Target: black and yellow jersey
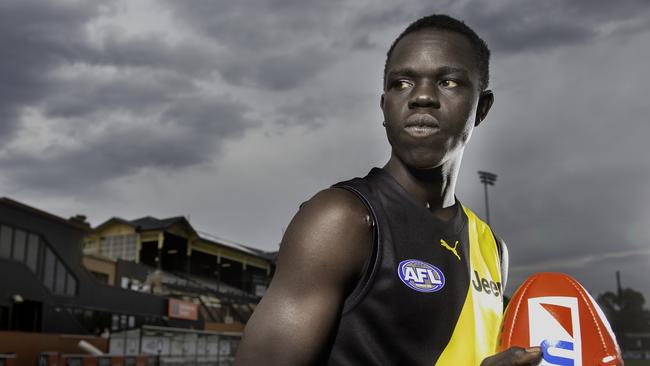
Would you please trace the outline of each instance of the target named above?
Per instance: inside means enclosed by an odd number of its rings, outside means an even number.
[[[333,186],[351,191],[364,202],[374,219],[374,239],[373,252],[362,279],[345,301],[340,321],[333,340],[327,365],[479,365],[484,358],[494,353],[503,311],[501,269],[498,245],[490,228],[473,213],[457,201],[455,217],[445,223],[433,217],[427,208],[417,202],[385,171],[375,168],[365,177],[339,183]]]

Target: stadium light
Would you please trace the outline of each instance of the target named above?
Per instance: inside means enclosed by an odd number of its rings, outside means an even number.
[[[494,185],[497,179],[497,175],[489,172],[483,171],[478,171],[480,182],[484,185],[486,213],[486,220],[489,226],[490,222],[489,206],[488,195],[488,188],[487,190],[488,185]]]

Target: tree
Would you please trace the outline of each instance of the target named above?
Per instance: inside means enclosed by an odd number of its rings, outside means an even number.
[[[618,294],[611,292],[607,292],[598,296],[597,301],[603,310],[620,342],[622,334],[634,332],[650,332],[650,311],[644,309],[645,299],[641,293],[630,288],[626,288],[621,290]]]

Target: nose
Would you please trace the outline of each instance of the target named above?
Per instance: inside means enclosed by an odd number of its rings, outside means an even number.
[[[439,108],[440,106],[438,96],[434,86],[429,83],[423,83],[419,85],[416,85],[413,89],[411,97],[408,104],[409,108],[413,109],[416,108]]]

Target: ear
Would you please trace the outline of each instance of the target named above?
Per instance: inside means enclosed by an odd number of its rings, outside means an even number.
[[[384,104],[385,94],[383,93],[381,94],[380,103],[380,107],[383,112],[384,110]]]
[[[494,95],[491,90],[484,90],[479,97],[476,114],[475,121],[475,126],[477,126],[485,119],[493,104],[494,100]]]

